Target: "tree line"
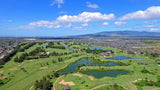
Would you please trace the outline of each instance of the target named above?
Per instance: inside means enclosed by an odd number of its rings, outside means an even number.
[[[39,81],[37,79],[34,85],[34,90],[51,90],[52,85],[53,84],[49,81],[50,80],[45,77],[43,77],[43,79]]]
[[[34,43],[30,43],[23,47],[22,49],[21,47],[19,51],[21,52],[24,52],[25,50],[30,48],[31,47],[36,44],[35,41]],[[24,44],[23,43],[23,45],[24,45]]]
[[[46,52],[43,48],[38,47],[32,51],[28,53],[25,52],[21,54],[22,55],[18,57],[18,56],[14,58],[14,61],[17,62],[23,62],[25,60],[37,59],[42,58],[47,58],[51,56],[57,56],[68,55],[73,53],[75,52],[65,52],[59,53],[55,51],[52,52],[48,54]],[[63,61],[61,60],[60,60],[58,61]]]
[[[90,53],[97,54],[110,51],[111,53],[115,53],[111,50],[107,50],[95,49],[88,49],[90,48],[84,50],[88,53]]]
[[[160,87],[160,76],[157,76],[157,81],[148,80],[148,78],[146,78],[142,80],[135,83],[135,85],[139,87],[146,86],[153,86]]]

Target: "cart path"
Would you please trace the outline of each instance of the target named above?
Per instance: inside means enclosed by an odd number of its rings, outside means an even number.
[[[113,84],[103,84],[98,86],[97,86],[91,89],[92,90],[94,90],[103,86],[111,85],[115,85]],[[116,85],[123,87],[125,90],[129,90],[129,89],[119,84]]]
[[[135,80],[130,82],[131,85],[134,86],[135,90],[137,90],[137,89],[136,85],[132,84],[135,83],[140,80],[143,80],[141,79],[137,79]]]
[[[31,86],[29,90],[32,90],[33,86]]]
[[[60,78],[59,76],[53,84],[53,90],[56,90],[55,87],[57,81],[62,77],[64,76],[60,76]],[[65,66],[55,71],[55,72],[64,68],[68,66],[67,65],[64,61],[65,65]]]

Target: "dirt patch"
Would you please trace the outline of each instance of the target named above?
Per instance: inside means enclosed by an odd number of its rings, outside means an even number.
[[[60,81],[59,84],[67,85],[70,86],[74,86],[75,85],[72,81],[70,82],[66,82],[64,79]]]
[[[159,64],[158,66],[160,66]]]
[[[0,78],[0,80],[2,80],[8,78],[7,76],[4,76]]]
[[[90,76],[88,77],[92,82],[94,79],[94,77]]]
[[[78,73],[75,73],[72,75],[76,76],[81,77],[84,76]]]
[[[0,73],[3,73],[4,71],[5,70],[1,70]]]
[[[48,67],[42,67],[39,69],[48,69]]]
[[[19,68],[15,67],[13,68],[9,69],[11,70],[17,70]]]

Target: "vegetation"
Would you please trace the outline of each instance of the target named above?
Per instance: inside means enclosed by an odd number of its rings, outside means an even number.
[[[157,76],[157,81],[156,82],[151,80],[148,80],[148,78],[146,78],[143,80],[141,80],[135,83],[136,86],[138,87],[149,86],[153,86],[160,87],[160,76]]]
[[[108,50],[96,49],[89,49],[89,48],[85,50],[88,54],[89,53],[97,54],[105,52],[110,51],[113,53],[113,51],[112,50]]]
[[[37,79],[34,85],[34,90],[40,90],[38,89],[47,90],[51,90],[52,84],[49,80],[48,81],[46,77],[43,77],[43,79],[39,81]]]
[[[112,85],[109,85],[103,86],[99,88],[95,89],[96,90],[125,90],[123,87],[119,86],[116,84]]]
[[[10,78],[5,78],[7,79],[0,80],[0,86],[4,85],[5,84],[10,81]]]

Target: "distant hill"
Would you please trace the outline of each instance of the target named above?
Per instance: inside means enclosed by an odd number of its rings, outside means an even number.
[[[160,40],[160,32],[153,32],[139,31],[106,31],[104,32],[103,32],[91,34],[82,35],[74,36],[72,37],[81,37],[79,38],[93,37],[91,38],[98,37],[96,38],[101,37],[122,37],[120,38],[127,37],[135,37],[139,38],[137,37],[142,38],[159,38]]]

